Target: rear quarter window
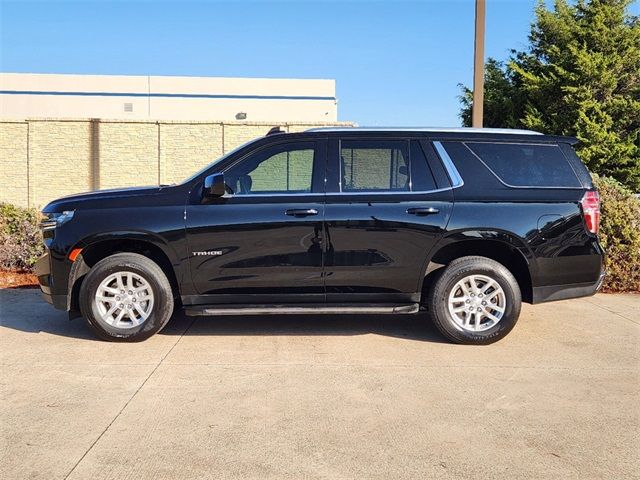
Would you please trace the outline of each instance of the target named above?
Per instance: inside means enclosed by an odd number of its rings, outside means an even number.
[[[551,187],[578,188],[582,186],[575,173],[561,149],[557,145],[509,143],[465,142],[465,146],[491,170],[501,181],[509,186],[518,187]]]

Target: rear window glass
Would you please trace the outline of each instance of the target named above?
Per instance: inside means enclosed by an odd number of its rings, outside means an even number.
[[[519,187],[582,187],[576,175],[560,148],[555,145],[497,143],[465,142],[466,146],[479,158],[507,185]]]

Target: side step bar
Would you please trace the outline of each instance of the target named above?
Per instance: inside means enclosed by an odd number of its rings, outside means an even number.
[[[228,304],[222,305],[210,305],[190,306],[185,308],[186,315],[191,316],[245,315],[275,315],[298,314],[413,314],[419,311],[419,303],[409,303],[405,304],[381,304],[373,305],[351,304],[310,304],[288,305],[232,305]]]

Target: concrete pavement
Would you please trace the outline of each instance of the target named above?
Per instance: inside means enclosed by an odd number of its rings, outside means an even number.
[[[0,290],[0,478],[68,479],[225,478],[276,479],[325,478],[335,479],[494,478],[640,478],[640,295],[610,295],[525,307],[517,327],[501,342],[484,348],[447,344],[423,316],[358,316],[189,318],[177,315],[162,333],[141,344],[113,344],[95,340],[81,319],[70,321],[43,301],[36,290]]]

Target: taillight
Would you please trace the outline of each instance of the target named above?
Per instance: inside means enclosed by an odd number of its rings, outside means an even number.
[[[586,226],[589,232],[597,234],[598,232],[600,221],[600,202],[599,193],[593,189],[585,193],[581,201],[583,214]]]

